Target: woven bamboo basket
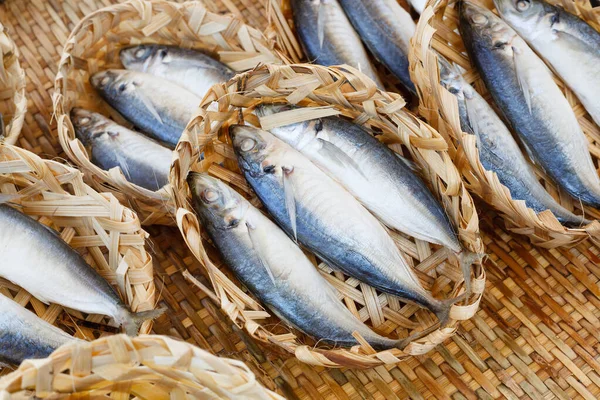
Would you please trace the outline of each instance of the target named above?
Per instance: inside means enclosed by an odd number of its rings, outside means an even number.
[[[0,379],[0,399],[49,398],[56,399],[80,397],[93,398],[112,398],[165,399],[169,398],[282,400],[282,397],[262,387],[248,367],[240,361],[219,357],[185,342],[175,340],[165,336],[144,335],[134,338],[123,335],[115,335],[93,341],[64,345],[46,359],[25,361],[16,371]]]
[[[271,50],[261,32],[243,23],[239,18],[226,15],[220,15],[207,11],[201,2],[187,2],[182,4],[166,1],[131,0],[125,3],[107,7],[89,14],[79,22],[66,41],[56,75],[53,101],[60,143],[69,158],[88,175],[93,187],[99,190],[112,192],[120,201],[131,206],[140,216],[143,225],[157,224],[175,225],[173,205],[167,187],[154,192],[128,182],[119,167],[106,171],[94,165],[83,145],[76,137],[69,115],[73,107],[83,107],[112,117],[123,125],[130,125],[104,102],[89,83],[89,77],[97,71],[110,68],[122,68],[119,58],[119,49],[126,46],[143,43],[158,43],[198,49],[210,54],[236,71],[244,71],[263,63],[279,63],[279,58]]]
[[[32,153],[11,145],[0,143],[0,194],[13,196],[12,202],[21,211],[57,231],[63,240],[83,255],[86,261],[117,289],[126,304],[135,312],[155,309],[156,294],[153,275],[152,258],[145,248],[146,233],[141,229],[139,220],[135,213],[123,206],[110,194],[97,192],[83,182],[82,174],[76,170],[54,161],[43,160]],[[19,287],[5,280],[0,279],[0,293],[29,309],[46,321],[81,339],[92,340],[107,333],[117,333],[118,329],[108,325],[107,317],[99,315],[88,315],[53,304],[47,306]],[[140,333],[150,333],[152,326],[152,321],[146,321],[141,328]]]
[[[171,172],[171,181],[178,210],[177,215],[178,225],[191,251],[204,266],[214,288],[210,295],[236,324],[243,327],[256,339],[274,344],[294,354],[303,362],[328,367],[371,367],[383,364],[393,364],[412,355],[424,354],[456,332],[460,320],[466,320],[475,314],[482,295],[485,279],[481,265],[474,266],[473,295],[463,304],[454,306],[451,312],[451,322],[445,327],[409,344],[405,349],[376,352],[366,344],[349,350],[321,348],[299,333],[270,323],[275,319],[264,321],[270,315],[226,273],[219,269],[222,263],[215,257],[203,235],[198,220],[190,208],[190,193],[185,181],[189,171],[206,171],[229,183],[255,204],[259,204],[239,172],[226,130],[242,110],[246,122],[258,123],[251,112],[254,107],[262,102],[290,103],[309,107],[330,106],[366,127],[382,131],[379,137],[395,150],[407,153],[422,167],[434,191],[442,201],[457,226],[460,239],[469,250],[482,254],[483,247],[478,231],[478,218],[471,199],[446,151],[446,144],[436,131],[402,109],[405,104],[400,95],[377,91],[372,80],[363,80],[347,67],[331,68],[306,64],[286,66],[268,65],[235,77],[228,83],[214,86],[205,98],[197,114],[187,128],[176,149],[176,155]],[[436,320],[429,313],[394,297],[378,293],[372,288],[353,279],[349,279],[321,264],[322,274],[340,293],[349,309],[361,320],[369,322],[374,329],[385,335],[406,337],[412,330],[430,327]],[[436,296],[453,297],[461,293],[463,282],[457,260],[446,250],[394,232],[394,237],[411,264]],[[218,101],[218,112],[206,110],[213,101]],[[198,156],[202,151],[206,155],[202,162]]]
[[[0,22],[0,111],[5,127],[5,132],[0,132],[0,139],[9,144],[15,144],[20,134],[22,129],[27,108],[27,101],[25,97],[25,74],[19,63],[19,52],[17,46],[10,37],[6,28]]]
[[[458,167],[469,190],[501,213],[508,230],[527,236],[533,244],[547,248],[570,246],[590,238],[596,243],[600,242],[600,224],[597,220],[582,228],[569,228],[562,226],[549,210],[538,214],[526,206],[524,201],[512,199],[509,189],[501,184],[496,174],[485,169],[479,160],[475,136],[461,131],[456,99],[439,82],[439,70],[435,51],[466,70],[463,76],[477,90],[488,99],[490,98],[481,79],[476,70],[470,63],[457,29],[458,15],[453,1],[442,0],[430,3],[420,20],[412,44],[410,56],[410,70],[420,98],[419,112],[448,142],[451,156]],[[596,140],[600,132],[576,97],[559,79],[554,77],[575,111],[581,126],[590,143],[589,148],[595,164],[599,166],[600,150]],[[558,188],[541,169],[536,168],[537,175],[548,192],[564,207],[577,213],[584,213],[588,219],[596,220],[600,218],[600,211],[589,207],[582,207],[580,203]],[[589,3],[561,0],[549,2],[561,5],[567,10],[581,16],[597,28],[600,21],[597,13],[592,13]],[[493,1],[474,0],[493,10]]]

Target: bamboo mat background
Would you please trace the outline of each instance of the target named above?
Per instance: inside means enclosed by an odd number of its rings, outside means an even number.
[[[543,399],[600,398],[600,251],[592,244],[581,244],[572,249],[552,250],[534,249],[524,239],[509,235],[496,215],[482,207],[480,218],[489,257],[485,263],[488,275],[488,287],[479,312],[471,321],[464,323],[456,336],[424,357],[419,357],[392,367],[381,367],[368,370],[329,370],[301,364],[293,358],[247,341],[247,336],[233,326],[207,297],[186,283],[180,272],[186,268],[195,274],[201,274],[201,269],[180,239],[178,230],[164,227],[148,227],[152,237],[150,247],[154,254],[157,288],[170,312],[156,321],[155,332],[180,338],[220,355],[239,359],[247,363],[265,386],[277,390],[290,399],[430,398],[447,399]],[[0,19],[9,29],[21,52],[21,63],[27,74],[28,111],[22,136],[17,144],[47,158],[64,157],[50,121],[52,109],[51,96],[58,58],[69,32],[83,15],[115,1],[107,0],[7,0],[0,8]],[[206,0],[206,6],[214,12],[233,12],[257,27],[264,27],[266,23],[263,0]]]

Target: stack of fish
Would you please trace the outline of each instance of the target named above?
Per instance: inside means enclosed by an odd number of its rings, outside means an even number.
[[[205,94],[212,85],[230,79],[234,74],[227,66],[200,52],[166,45],[147,44],[124,48],[119,54],[125,69],[111,69],[94,74],[89,80],[105,101],[139,130],[132,130],[120,125],[100,114],[78,108],[71,110],[71,118],[78,138],[90,149],[93,162],[105,171],[118,166],[130,182],[152,191],[158,190],[168,183],[168,175],[172,156],[171,151],[176,145],[182,133]]]
[[[291,0],[295,28],[309,61],[326,66],[347,64],[361,71],[369,77],[382,89],[383,85],[363,45],[363,42],[372,54],[395,76],[410,93],[415,94],[415,87],[410,78],[408,56],[409,42],[415,31],[415,24],[410,14],[399,5],[396,0],[314,0]],[[413,6],[420,11],[425,3],[421,0],[415,0]],[[313,28],[317,21],[317,30]]]
[[[575,227],[590,223],[582,216],[576,215],[562,207],[539,182],[529,161],[537,163],[556,184],[580,203],[596,208],[600,207],[600,180],[588,148],[588,142],[569,103],[555,82],[551,73],[540,56],[551,66],[578,97],[595,122],[600,123],[600,107],[594,98],[600,90],[600,79],[595,70],[600,60],[600,34],[581,19],[541,0],[494,0],[502,19],[486,9],[467,1],[459,2],[460,32],[469,55],[503,117],[499,117],[488,103],[464,80],[459,70],[440,56],[440,81],[458,100],[461,127],[463,131],[476,135],[481,164],[487,169],[496,173],[501,183],[509,189],[513,199],[524,200],[527,206],[537,212],[551,210],[560,222],[567,226]],[[522,151],[502,119],[516,133],[527,155]]]
[[[78,253],[66,244],[56,232],[8,205],[2,204],[0,208],[0,246],[3,250],[0,266],[0,276],[21,287],[45,304],[53,303],[81,312],[108,316],[130,335],[136,335],[142,323],[163,313],[163,309],[137,313],[132,313],[122,301],[116,291]],[[18,365],[25,358],[45,358],[60,345],[77,340],[49,324],[4,296],[0,294],[0,364]]]
[[[203,173],[191,173],[188,180],[193,199],[193,206],[213,242],[225,261],[245,286],[280,318],[318,341],[339,346],[357,345],[352,333],[356,331],[376,349],[399,348],[447,323],[451,305],[469,294],[456,299],[438,300],[423,285],[388,233],[384,225],[414,237],[447,247],[460,258],[466,280],[470,282],[470,267],[476,257],[461,246],[455,230],[443,207],[411,167],[411,162],[400,157],[358,125],[340,117],[326,117],[279,127],[267,131],[247,125],[230,126],[229,132],[240,169],[248,182],[279,227],[265,217],[246,200],[222,182]],[[330,266],[377,289],[429,310],[438,316],[439,323],[410,337],[396,340],[382,337],[366,326],[341,304],[337,296],[300,249],[300,244]],[[287,106],[261,105],[255,112],[260,117],[293,111]]]

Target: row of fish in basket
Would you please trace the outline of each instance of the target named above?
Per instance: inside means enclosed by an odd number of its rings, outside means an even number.
[[[409,97],[418,94],[424,104],[431,92],[415,80],[410,37],[420,29],[395,1],[291,1],[293,23],[309,62],[341,67],[328,68],[305,64],[284,66],[261,33],[238,23],[238,36],[224,45],[218,29],[199,40],[157,44],[162,32],[151,38],[140,36],[125,44],[106,41],[102,51],[94,53],[83,23],[70,37],[59,70],[55,106],[61,144],[97,187],[110,190],[142,214],[147,212],[134,197],[164,191],[170,194],[166,213],[177,222],[190,248],[205,268],[228,315],[263,340],[276,342],[281,335],[256,328],[243,311],[257,308],[246,291],[282,321],[316,344],[303,360],[323,365],[367,365],[360,362],[396,362],[405,355],[424,353],[456,331],[457,321],[474,315],[483,290],[484,275],[480,266],[484,251],[478,236],[477,214],[443,136],[403,108],[402,96],[384,90],[383,66],[402,84]],[[579,121],[545,63],[549,64],[575,93],[595,121],[599,116],[593,97],[596,80],[591,66],[600,55],[600,34],[583,19],[539,0],[496,0],[502,19],[480,4],[464,1],[455,4],[465,48],[491,95],[495,106],[468,84],[469,77],[438,50],[435,56],[438,80],[456,105],[461,131],[476,137],[479,164],[495,175],[514,201],[521,201],[536,214],[550,215],[568,228],[591,226],[596,214],[586,215],[582,206],[566,208],[564,200],[539,182],[538,165],[574,201],[595,208],[600,202],[600,181]],[[39,300],[87,313],[106,315],[134,336],[141,321],[159,316],[164,309],[133,313],[99,274],[55,232],[18,211],[19,197],[7,197],[0,209],[3,224],[21,227],[18,235],[6,232],[1,238],[4,247],[14,249],[7,259],[20,261],[0,269],[0,276],[28,291]],[[64,342],[76,340],[2,296],[1,330],[0,361],[17,364],[26,358],[44,357]],[[193,7],[165,3],[153,5],[157,13],[174,6],[184,17],[172,24],[198,22]],[[382,331],[377,312],[407,323],[391,333]],[[366,316],[350,303],[353,291],[362,291]],[[294,338],[279,343],[300,357],[302,345]],[[202,23],[222,24],[225,30],[233,20],[214,15]],[[243,286],[242,290],[216,267],[222,262]],[[122,178],[139,192],[120,191]],[[74,96],[75,88],[94,88],[84,96]],[[219,261],[209,255],[208,246],[215,248]],[[72,73],[83,64],[86,73]],[[70,63],[75,57],[88,62]],[[251,64],[259,57],[264,65]]]

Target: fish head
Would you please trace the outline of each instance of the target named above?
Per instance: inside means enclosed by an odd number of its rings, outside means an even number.
[[[274,152],[277,146],[277,139],[269,132],[252,126],[240,125],[232,125],[229,129],[229,133],[233,143],[233,147],[238,159],[240,168],[254,177],[261,177],[267,175],[281,175],[281,169],[274,161],[275,157]]]
[[[151,65],[158,64],[168,64],[172,58],[170,51],[169,46],[154,44],[144,44],[123,48],[120,52],[120,58],[123,65],[128,69],[142,72],[146,72]]]
[[[70,111],[70,117],[74,127],[77,138],[86,146],[94,145],[92,144],[98,140],[102,140],[105,135],[110,135],[107,128],[111,121],[102,115],[91,111],[76,107]]]
[[[445,58],[441,55],[438,54],[438,63],[440,75],[440,83],[450,92],[458,97],[462,94],[464,80],[457,68],[453,65]]]
[[[247,204],[238,193],[225,184],[224,182],[205,173],[190,172],[187,177],[187,182],[191,192],[194,209],[204,223],[208,223],[219,229],[232,229],[237,227],[244,220],[247,209]]]
[[[494,3],[499,13],[505,21],[520,32],[524,33],[533,34],[538,33],[540,22],[552,16],[545,17],[546,14],[554,14],[551,10],[547,10],[543,2],[536,0],[494,0]],[[550,27],[551,23],[546,26]]]
[[[131,94],[135,92],[136,83],[130,74],[125,70],[117,70],[111,69],[96,73],[90,77],[90,82],[94,88],[100,92],[104,97],[112,99],[118,99]]]
[[[321,119],[314,119],[277,127],[273,128],[269,130],[273,135],[297,149],[300,150],[314,139],[319,130],[317,128],[322,127]],[[281,112],[289,111],[299,108],[295,106],[279,104],[262,104],[256,108],[255,112],[257,116],[262,117],[272,115]]]
[[[512,28],[489,10],[473,3],[464,0],[459,3],[460,11],[460,29],[463,40],[471,42],[475,47],[483,47],[488,50],[505,53],[512,58],[513,52],[512,44],[518,36]]]

